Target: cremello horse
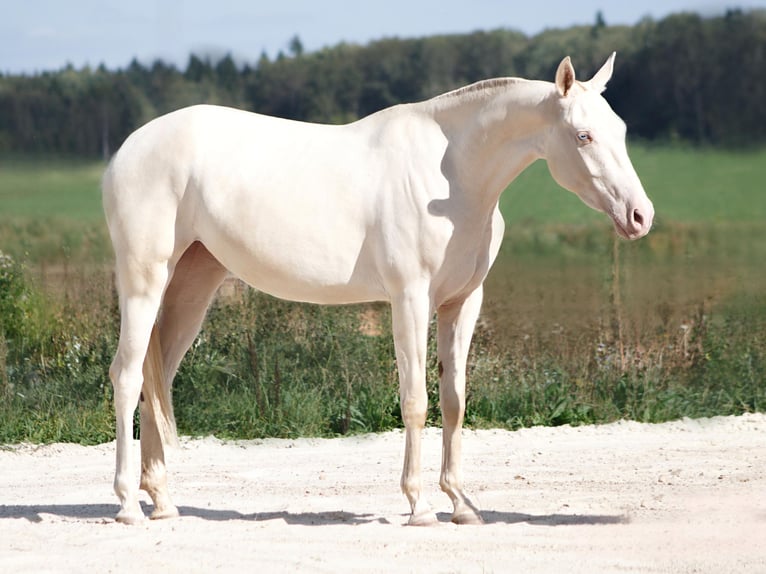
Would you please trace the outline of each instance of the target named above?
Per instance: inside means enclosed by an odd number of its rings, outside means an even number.
[[[505,229],[498,205],[500,193],[529,163],[544,157],[556,181],[611,218],[617,233],[628,240],[644,236],[652,226],[653,208],[629,160],[625,144],[625,125],[600,95],[613,71],[614,54],[589,82],[578,82],[569,58],[562,60],[553,83],[509,78],[483,81],[420,103],[395,106],[345,126],[313,125],[214,106],[193,106],[156,119],[133,133],[114,157],[103,179],[104,207],[115,251],[121,318],[119,346],[111,368],[117,424],[115,490],[121,504],[116,520],[131,523],[145,519],[138,501],[138,488],[146,490],[154,502],[153,519],[178,515],[167,490],[163,443],[176,440],[170,385],[182,358],[198,333],[211,298],[230,272],[264,292],[286,299],[331,304],[386,300],[390,302],[406,442],[401,487],[411,506],[410,524],[430,524],[437,519],[421,493],[421,433],[426,419],[427,403],[425,368],[428,324],[435,311],[438,315],[438,353],[444,450],[439,484],[452,500],[454,523],[479,523],[480,515],[463,490],[460,459],[467,354],[482,300],[482,284],[497,254]],[[135,405],[140,406],[141,478],[137,486],[131,446]]]

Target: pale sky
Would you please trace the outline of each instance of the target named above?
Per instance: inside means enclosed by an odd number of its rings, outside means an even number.
[[[657,20],[671,13],[690,10],[705,15],[721,15],[728,8],[766,8],[766,0],[552,0],[524,1],[494,0],[354,0],[0,0],[0,73],[30,73],[59,69],[70,63],[76,67],[106,65],[109,69],[125,68],[133,58],[148,64],[158,58],[184,68],[191,52],[203,55],[222,55],[229,52],[240,62],[256,62],[263,50],[273,58],[280,50],[286,51],[290,39],[298,34],[307,52],[344,42],[362,44],[385,37],[419,37],[442,33],[464,33],[501,28],[510,28],[532,35],[549,28],[563,28],[578,24],[592,24],[599,9],[608,24],[634,24],[647,15]]]

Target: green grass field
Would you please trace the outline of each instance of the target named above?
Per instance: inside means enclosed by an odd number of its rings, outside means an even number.
[[[103,219],[103,211],[101,207],[100,181],[104,166],[103,162],[55,159],[45,160],[21,159],[0,159],[0,218],[66,218],[88,222]]]
[[[506,241],[487,281],[484,309],[470,357],[467,421],[476,427],[601,422],[624,418],[647,421],[766,410],[766,197],[762,190],[766,166],[766,150],[739,153],[649,146],[632,146],[633,161],[657,212],[655,228],[645,239],[631,243],[615,239],[610,222],[554,183],[542,161],[531,166],[500,198],[508,226]],[[113,439],[111,390],[106,373],[115,349],[119,321],[110,265],[112,255],[100,205],[101,162],[0,158],[0,250],[13,259],[0,258],[0,442],[64,440],[88,443]],[[181,432],[237,437],[323,435],[388,429],[399,424],[394,357],[387,306],[329,308],[281,302],[263,295],[248,292],[222,298],[214,305],[200,337],[182,365],[173,388]],[[438,424],[437,370],[433,346],[429,365],[430,421]],[[360,335],[370,316],[377,319],[380,335]]]

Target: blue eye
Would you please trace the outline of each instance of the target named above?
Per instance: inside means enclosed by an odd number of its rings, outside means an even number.
[[[577,133],[577,138],[580,143],[589,143],[592,141],[592,137],[590,133],[586,131],[581,131]]]

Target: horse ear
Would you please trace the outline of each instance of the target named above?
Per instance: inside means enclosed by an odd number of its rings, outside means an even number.
[[[613,52],[602,67],[593,77],[588,83],[591,88],[601,93],[606,89],[606,85],[609,80],[612,77],[616,52]]]
[[[575,82],[575,71],[569,55],[562,60],[557,69],[555,81],[556,85],[561,96],[567,96]]]

